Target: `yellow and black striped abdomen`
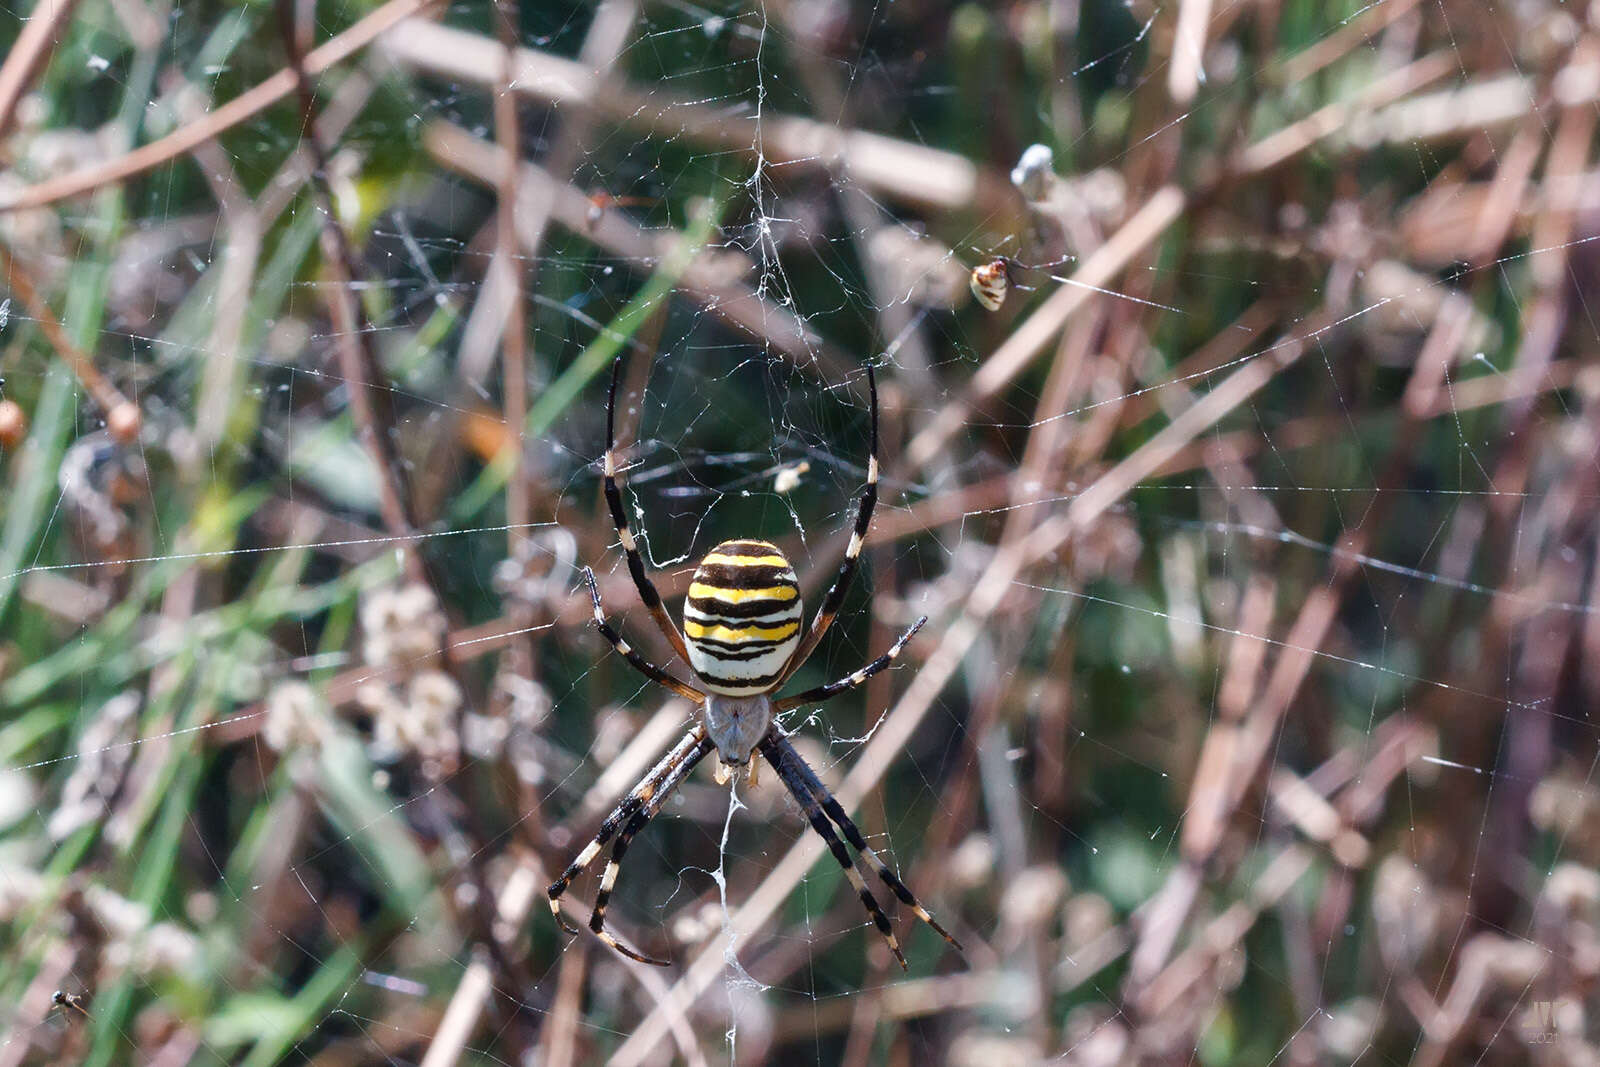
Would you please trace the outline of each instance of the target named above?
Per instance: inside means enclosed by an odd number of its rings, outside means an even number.
[[[708,691],[729,696],[748,696],[771,690],[801,637],[802,610],[796,573],[776,545],[763,541],[737,540],[721,543],[704,558],[693,576],[684,608],[684,629],[691,665]]]

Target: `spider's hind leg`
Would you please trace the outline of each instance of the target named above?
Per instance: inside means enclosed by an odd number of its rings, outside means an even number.
[[[686,734],[623,799],[602,823],[596,835],[569,865],[560,877],[548,887],[547,894],[552,913],[559,925],[570,934],[578,934],[578,929],[566,920],[561,910],[560,899],[575,878],[592,863],[617,831],[631,825],[631,820],[640,810],[653,803],[658,807],[665,798],[663,791],[663,782],[696,746],[705,743],[704,730],[697,726]]]
[[[844,845],[835,834],[821,803],[804,778],[795,773],[795,767],[804,765],[777,728],[773,728],[760,746],[761,753],[772,766],[788,790],[804,811],[814,831],[822,838],[854,889],[878,930],[903,970],[908,969],[908,964],[887,916],[873,895]]]
[[[595,623],[601,634],[626,661],[647,678],[659,685],[698,704],[705,702],[705,695],[698,690],[680,681],[663,669],[652,664],[636,651],[607,620],[592,569],[586,566],[581,572],[590,592]]]
[[[658,966],[670,966],[670,960],[649,957],[630,949],[605,930],[605,913],[620,870],[620,864],[633,838],[658,812],[671,794],[713,748],[712,742],[697,730],[688,736],[697,739],[685,755],[662,776],[648,797],[643,799],[616,840],[604,871],[589,922],[590,929],[606,944],[620,953],[636,961]]]
[[[786,785],[790,775],[811,794],[828,818],[836,824],[849,842],[871,865],[882,880],[902,903],[953,947],[964,952],[963,946],[930,914],[909,889],[868,844],[857,826],[785,737],[774,730],[763,747],[763,752],[785,778]]]

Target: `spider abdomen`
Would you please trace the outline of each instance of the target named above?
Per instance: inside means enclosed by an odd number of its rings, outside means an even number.
[[[723,695],[746,696],[766,692],[775,685],[801,638],[802,608],[796,572],[777,547],[766,541],[738,540],[720,543],[704,558],[693,576],[684,610],[684,630],[691,666],[709,691]]]

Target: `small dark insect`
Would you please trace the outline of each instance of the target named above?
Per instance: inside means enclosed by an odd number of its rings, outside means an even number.
[[[58,989],[52,993],[51,1002],[54,1007],[65,1008],[71,1008],[84,1017],[89,1017],[81,997]]]
[[[1005,257],[996,257],[972,270],[969,284],[974,297],[982,307],[989,311],[997,311],[1002,305],[1012,284],[1010,263]]]
[[[615,837],[588,925],[598,938],[619,953],[646,964],[668,964],[626,947],[604,928],[606,910],[628,845],[702,759],[716,753],[719,783],[745,768],[754,782],[757,754],[772,767],[838,863],[901,967],[907,963],[888,919],[845,846],[846,840],[899,901],[959,951],[960,944],[933,918],[869,844],[842,807],[791,744],[776,717],[787,711],[847,692],[889,667],[927,618],[920,618],[880,656],[844,678],[779,700],[771,697],[808,659],[835,620],[857,568],[876,502],[879,476],[877,390],[872,368],[867,369],[871,425],[866,481],[851,536],[837,574],[809,628],[804,625],[797,575],[778,547],[766,541],[743,539],[720,543],[701,562],[687,591],[682,632],[673,622],[647,572],[623,504],[614,445],[615,407],[620,361],[614,365],[607,414],[608,441],[603,463],[605,497],[640,598],[671,647],[690,667],[693,686],[643,658],[606,620],[593,573],[584,567],[598,631],[627,662],[648,679],[697,705],[697,722],[624,799],[547,892],[552,913],[564,930],[578,932],[563,918],[560,901],[573,879],[592,863]]]

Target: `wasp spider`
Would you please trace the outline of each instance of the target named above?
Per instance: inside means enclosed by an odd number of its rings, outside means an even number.
[[[626,947],[604,929],[605,911],[628,845],[699,762],[714,751],[719,758],[718,781],[745,767],[755,779],[754,752],[769,763],[828,847],[903,969],[907,964],[888,919],[836,832],[836,827],[894,895],[959,951],[961,945],[930,915],[869,845],[841,806],[793,748],[775,717],[789,710],[848,692],[890,665],[927,618],[920,618],[882,655],[845,678],[778,700],[771,697],[807,660],[833,622],[855,573],[876,500],[879,471],[876,383],[869,365],[871,442],[866,485],[841,567],[808,628],[804,628],[796,571],[774,544],[757,540],[731,540],[715,546],[694,572],[685,605],[683,633],[674,624],[649,576],[628,523],[618,485],[614,427],[620,360],[613,368],[607,411],[607,446],[603,461],[605,496],[641,600],[674,651],[689,665],[696,685],[686,684],[639,655],[606,620],[592,570],[584,570],[599,631],[628,663],[652,681],[696,704],[699,720],[612,811],[591,841],[548,889],[551,911],[564,930],[578,932],[563,918],[560,899],[571,883],[615,837],[589,922],[590,929],[617,952],[646,964],[667,964]]]

